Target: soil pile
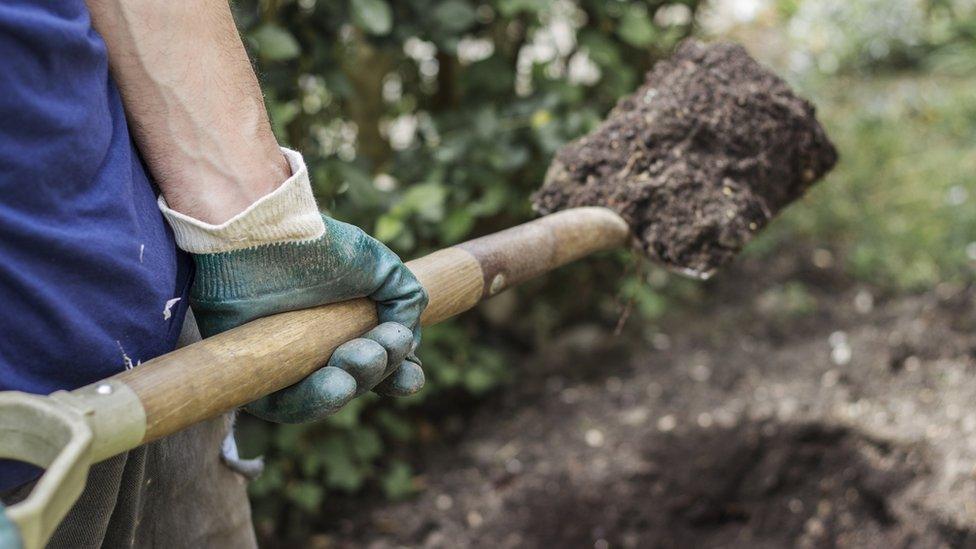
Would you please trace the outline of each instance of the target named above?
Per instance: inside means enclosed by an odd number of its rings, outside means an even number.
[[[564,147],[553,161],[542,189],[532,197],[536,210],[544,214],[571,207],[604,206],[615,210],[627,220],[643,251],[653,259],[677,270],[705,278],[730,259],[781,209],[797,198],[836,164],[838,154],[818,122],[813,105],[794,94],[786,83],[750,57],[742,46],[724,43],[709,45],[686,40],[671,58],[657,63],[638,90],[618,103],[598,130]]]

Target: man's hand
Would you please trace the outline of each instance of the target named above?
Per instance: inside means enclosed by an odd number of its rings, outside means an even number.
[[[303,381],[251,404],[247,410],[266,419],[279,422],[301,422],[315,420],[337,411],[352,398],[373,389],[385,395],[409,395],[421,389],[425,379],[413,352],[420,339],[419,319],[427,303],[427,293],[413,275],[394,253],[358,228],[319,214],[312,194],[306,166],[298,152],[283,150],[293,175],[275,190],[223,224],[212,225],[173,210],[162,198],[159,206],[174,230],[179,246],[193,255],[197,270],[190,303],[205,338],[267,315],[368,296],[376,302],[380,325],[361,338],[345,343],[337,349],[326,365]]]
[[[422,286],[394,253],[357,227],[322,216],[326,234],[313,241],[269,244],[230,252],[195,255],[198,280],[192,292],[193,310],[205,338],[262,316],[366,296],[376,301],[380,325],[360,338],[345,343],[336,350],[326,366],[299,383],[250,404],[247,411],[270,421],[291,423],[317,420],[335,412],[353,398],[373,389],[381,394],[400,396],[417,392],[424,385],[424,375],[413,352],[420,339],[419,318],[427,303],[427,296]]]

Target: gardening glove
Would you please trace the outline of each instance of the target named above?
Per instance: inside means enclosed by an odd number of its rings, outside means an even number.
[[[16,526],[4,513],[4,506],[0,502],[0,549],[20,549],[22,545],[20,536]]]
[[[294,174],[277,189],[222,225],[209,225],[169,209],[161,196],[160,207],[173,229],[179,247],[192,253],[197,269],[190,302],[202,334],[205,338],[267,315],[368,296],[376,302],[380,325],[363,336],[339,346],[325,366],[300,382],[247,405],[246,410],[269,421],[292,423],[318,420],[337,411],[351,399],[372,390],[385,395],[401,396],[416,393],[424,384],[424,375],[413,352],[420,340],[419,318],[427,303],[427,295],[420,283],[393,252],[358,228],[319,214],[301,154],[282,148]]]

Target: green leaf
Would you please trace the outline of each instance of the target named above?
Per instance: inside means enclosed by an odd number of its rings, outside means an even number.
[[[275,446],[288,452],[296,451],[304,434],[307,430],[306,426],[298,424],[282,424],[274,432]]]
[[[322,488],[316,484],[309,482],[298,482],[287,486],[286,492],[288,499],[296,504],[307,512],[313,512],[317,510],[321,503],[323,498],[324,492]]]
[[[383,449],[383,444],[381,439],[376,430],[365,426],[362,426],[350,432],[351,440],[354,454],[362,461],[367,462],[380,456]]]
[[[605,34],[589,29],[585,29],[580,32],[579,40],[581,48],[585,48],[594,62],[605,68],[616,68],[622,64],[618,46],[612,39]]]
[[[302,456],[298,456],[301,460],[301,470],[304,476],[308,477],[317,475],[323,464],[322,454],[313,452],[309,452]]]
[[[634,5],[629,8],[622,18],[617,29],[618,35],[627,43],[635,47],[642,48],[650,45],[655,39],[656,30],[647,12],[646,7],[638,5]]]
[[[431,182],[413,186],[405,194],[399,206],[405,211],[416,213],[421,219],[431,222],[440,222],[444,216],[444,204],[447,193],[446,188],[438,183]]]
[[[473,124],[475,130],[479,137],[486,139],[493,139],[500,128],[500,123],[497,112],[491,107],[480,109],[474,117]]]
[[[390,7],[385,0],[351,0],[351,4],[352,18],[355,25],[370,34],[377,35],[386,35],[391,31],[393,22],[392,11]]]
[[[496,383],[496,379],[486,369],[477,368],[467,370],[464,374],[464,385],[467,390],[476,395],[481,394],[492,388]]]
[[[286,127],[295,117],[299,113],[301,109],[296,101],[280,102],[276,102],[268,101],[268,108],[274,132],[277,139],[283,144],[287,142],[287,136]]]
[[[521,12],[537,13],[546,8],[547,0],[500,0],[497,4],[499,12],[502,16],[507,18],[516,15]]]
[[[449,0],[439,4],[433,11],[432,15],[434,19],[438,24],[440,28],[449,32],[459,32],[465,30],[476,21],[477,15],[474,9],[466,2],[459,0]]]
[[[381,483],[384,492],[387,497],[392,500],[402,499],[414,493],[416,490],[413,480],[413,475],[409,465],[401,461],[397,461],[392,463],[389,469],[383,477]]]
[[[272,23],[266,23],[251,33],[250,38],[262,58],[272,61],[282,61],[297,57],[301,52],[300,45],[289,31]]]
[[[363,473],[358,465],[352,461],[353,451],[348,442],[341,435],[335,434],[321,441],[318,450],[323,458],[325,473],[325,482],[330,487],[350,492],[357,490],[364,480]]]
[[[413,434],[413,426],[405,419],[388,410],[379,410],[376,415],[377,423],[383,428],[387,435],[395,439],[402,441],[408,440]]]
[[[343,162],[337,165],[338,171],[345,183],[348,183],[346,190],[348,198],[352,205],[359,209],[368,209],[373,208],[381,204],[383,200],[381,193],[377,190],[374,184],[373,179],[368,173],[355,164]]]
[[[440,225],[441,235],[446,244],[452,244],[458,242],[469,233],[474,223],[474,218],[471,212],[466,207],[452,211]]]
[[[468,139],[454,138],[445,142],[434,150],[434,158],[438,161],[444,163],[450,163],[462,158],[464,154],[468,152]]]
[[[511,172],[523,166],[529,160],[529,153],[525,148],[504,147],[494,151],[490,158],[490,162],[493,168],[502,172]]]
[[[378,218],[374,233],[374,237],[382,242],[387,243],[395,239],[402,233],[405,228],[404,222],[399,218],[390,214],[386,214]]]
[[[461,383],[463,372],[458,368],[454,367],[449,363],[448,363],[435,371],[439,384],[445,387],[454,387]]]
[[[281,488],[284,484],[284,480],[280,464],[276,462],[269,462],[266,466],[264,472],[253,481],[249,486],[249,491],[256,496],[262,496],[273,493]]]
[[[362,472],[347,457],[335,458],[326,470],[326,483],[329,487],[348,492],[354,492],[360,488],[364,480]]]
[[[486,190],[480,199],[469,204],[468,209],[472,215],[481,217],[495,214],[502,210],[509,202],[509,194],[507,186],[503,185],[494,185],[486,189]]]

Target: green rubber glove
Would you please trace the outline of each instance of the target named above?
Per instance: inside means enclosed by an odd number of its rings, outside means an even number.
[[[322,216],[326,229],[324,235],[314,240],[268,244],[226,252],[193,255],[198,270],[191,294],[191,303],[203,337],[211,336],[263,316],[362,297],[376,300],[380,325],[360,338],[345,343],[336,350],[326,366],[296,384],[254,402],[245,408],[250,412],[269,421],[291,423],[313,421],[334,413],[353,398],[370,390],[387,395],[400,396],[415,393],[424,385],[424,375],[413,352],[420,340],[419,318],[428,301],[425,290],[396,254],[357,227]]]
[[[0,502],[0,549],[20,549],[22,545],[21,539],[17,528],[11,520],[6,515],[4,511],[4,506]]]

